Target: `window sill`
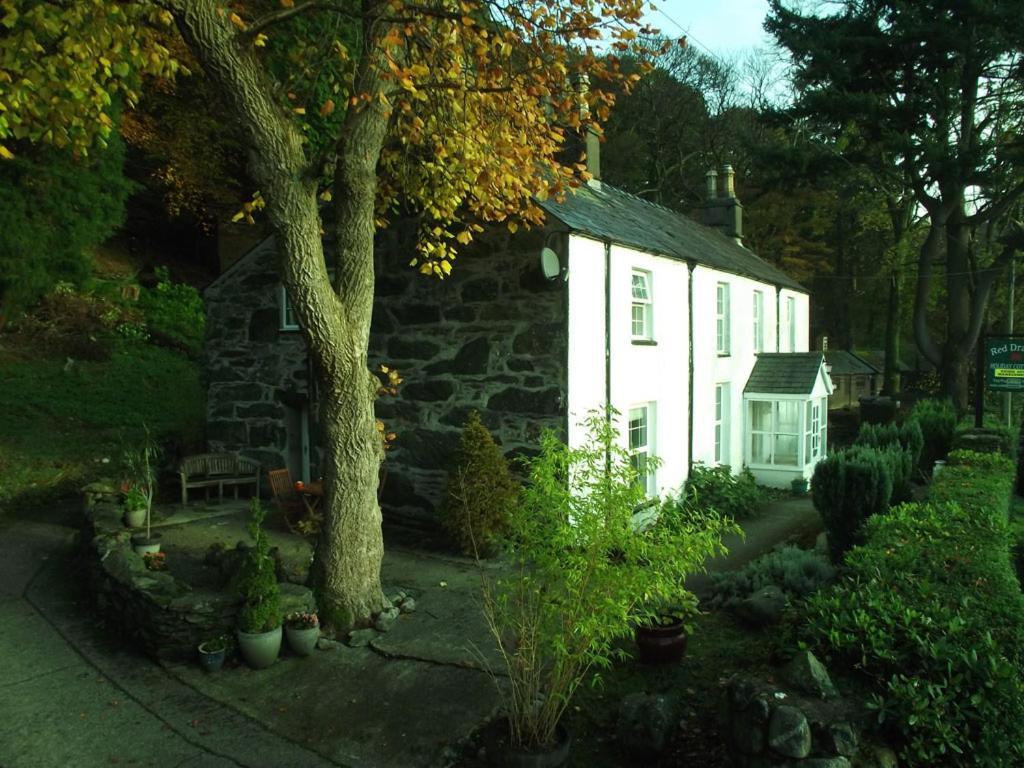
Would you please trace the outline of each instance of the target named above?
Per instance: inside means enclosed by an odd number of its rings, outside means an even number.
[[[717,352],[717,357],[722,358],[726,358],[731,357],[731,353],[729,352]]]
[[[278,332],[285,333],[295,333],[300,331],[302,327],[296,326],[292,327],[280,327]]]
[[[657,341],[650,339],[639,339],[635,338],[631,340],[632,345],[639,346],[657,346]]]

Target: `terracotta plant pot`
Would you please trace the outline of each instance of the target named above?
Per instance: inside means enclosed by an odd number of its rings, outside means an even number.
[[[238,646],[244,660],[251,666],[257,669],[267,668],[275,662],[279,654],[282,640],[282,627],[280,626],[267,632],[257,633],[247,633],[237,629]]]
[[[310,628],[295,628],[285,625],[285,633],[289,647],[298,655],[304,657],[309,656],[315,648],[320,634],[320,628],[317,626]]]
[[[672,620],[667,623],[652,625],[637,625],[635,635],[641,662],[651,664],[661,664],[674,663],[680,661],[685,653],[688,635],[685,630],[683,620],[676,617],[664,617]]]

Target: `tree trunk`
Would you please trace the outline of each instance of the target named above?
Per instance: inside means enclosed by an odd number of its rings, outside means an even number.
[[[900,332],[900,301],[899,297],[900,279],[898,271],[894,269],[890,277],[889,294],[885,334],[885,350],[882,394],[888,396],[895,396],[900,391],[899,371],[898,366],[899,362]]]
[[[280,257],[281,275],[303,329],[317,380],[324,439],[326,493],[323,531],[318,542],[312,570],[319,608],[326,624],[338,630],[367,621],[385,605],[379,578],[383,547],[376,487],[382,446],[375,427],[373,412],[375,384],[367,366],[367,346],[373,299],[373,202],[376,186],[375,170],[387,118],[380,109],[350,110],[345,129],[353,132],[339,159],[339,198],[352,199],[349,206],[339,206],[338,294],[333,291],[324,258],[315,174],[308,166],[299,130],[274,96],[274,87],[258,61],[236,39],[236,33],[219,12],[223,8],[211,0],[165,0],[193,54],[226,97],[232,115],[247,135],[252,176],[262,189]]]

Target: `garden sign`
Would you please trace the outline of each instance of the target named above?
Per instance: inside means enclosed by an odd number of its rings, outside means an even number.
[[[991,391],[1024,391],[1024,338],[1019,337],[985,337],[985,386]]]

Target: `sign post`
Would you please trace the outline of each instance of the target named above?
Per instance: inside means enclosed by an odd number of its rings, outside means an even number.
[[[1024,391],[1024,336],[1008,334],[1000,336],[984,336],[979,344],[978,379],[976,409],[976,427],[982,426],[984,388],[990,391],[1013,392]]]

